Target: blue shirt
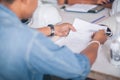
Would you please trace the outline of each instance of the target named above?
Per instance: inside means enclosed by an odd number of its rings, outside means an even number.
[[[0,80],[42,80],[42,78],[44,74],[48,74],[58,76],[65,79],[69,79],[70,78],[74,80],[84,80],[90,71],[90,64],[88,59],[85,55],[81,54],[75,54],[65,46],[60,47],[57,45],[56,45],[48,38],[41,33],[33,29],[32,29],[26,25],[21,23],[21,22],[15,14],[6,7],[2,5],[0,5]]]

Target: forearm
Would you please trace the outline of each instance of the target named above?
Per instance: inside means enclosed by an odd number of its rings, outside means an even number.
[[[41,28],[38,28],[37,30],[47,36],[49,36],[51,34],[51,30],[50,27],[45,27]]]
[[[67,23],[62,23],[64,24],[55,25],[51,25],[51,24],[46,27],[36,29],[40,32],[41,32],[47,36],[55,36],[53,35],[62,37],[64,36],[67,36],[68,35],[70,30],[75,31],[77,31],[75,29],[71,24]]]
[[[92,65],[95,61],[96,59],[99,46],[97,43],[93,43],[89,45],[87,45],[89,46],[80,53],[82,53],[86,55],[90,61],[91,67]]]
[[[83,4],[96,4],[96,0],[68,0],[68,4],[74,4],[78,3]]]
[[[61,4],[59,5],[64,4],[67,2],[67,4],[75,4],[79,3],[84,4],[96,4],[96,0],[58,0],[58,4]]]

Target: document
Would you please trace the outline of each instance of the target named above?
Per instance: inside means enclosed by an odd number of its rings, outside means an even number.
[[[103,9],[105,8],[102,6],[95,5],[89,4],[75,4],[73,5],[67,6],[65,7],[65,11],[75,12],[79,12],[92,13],[96,13],[102,10]]]
[[[81,53],[79,52],[86,48],[89,42],[92,38],[91,37],[93,34],[95,32],[101,29],[102,29],[106,30],[107,28],[108,27],[98,25],[96,24],[90,23],[85,21],[78,18],[76,18],[73,23],[73,25],[77,31],[76,32],[70,31],[69,35],[67,37],[63,37],[59,39],[56,41],[54,42],[60,46],[66,46],[74,52],[77,53]]]

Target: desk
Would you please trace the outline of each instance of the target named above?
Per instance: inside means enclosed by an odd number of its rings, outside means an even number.
[[[96,75],[98,73],[103,75],[107,75],[107,79],[104,78],[104,79],[97,78],[100,80],[120,80],[120,69],[116,68],[111,64],[110,63],[110,51],[109,46],[110,42],[109,39],[101,49],[99,49],[98,56],[96,61],[93,65],[91,69],[95,74],[92,75]],[[107,17],[100,20],[98,20],[100,21],[95,23],[101,24],[105,24],[109,26],[112,30],[114,33],[115,29],[115,22],[114,17],[109,17],[109,11],[110,11],[109,9],[105,9],[102,11],[98,13],[81,13],[67,12],[63,11],[65,10],[59,9],[58,9],[60,13],[60,14],[62,17],[62,22],[67,22],[72,23],[74,19],[75,18],[77,17],[89,22],[91,22],[96,19],[104,15]],[[110,77],[112,76],[112,78],[108,78]],[[101,77],[103,77],[102,75]]]

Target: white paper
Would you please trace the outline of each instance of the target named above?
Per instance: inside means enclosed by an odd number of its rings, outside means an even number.
[[[65,45],[73,51],[73,52],[78,53],[80,52],[87,47],[88,44],[91,39],[91,37],[93,34],[95,32],[101,29],[105,29],[106,31],[107,27],[98,25],[96,24],[90,23],[82,20],[78,18],[76,18],[73,23],[73,25],[77,31],[76,32],[70,31],[69,35],[66,37],[61,38],[54,43],[59,44],[57,45],[61,46]]]
[[[92,9],[96,7],[97,7],[97,5],[85,4],[75,4],[71,6],[67,6],[65,9],[65,10],[70,11],[85,12],[87,12]]]

